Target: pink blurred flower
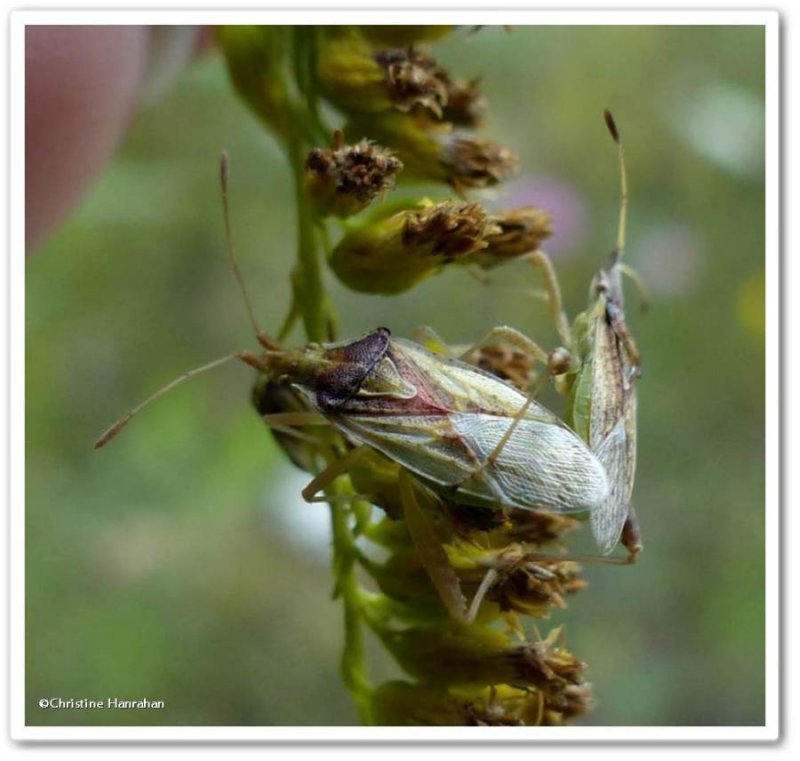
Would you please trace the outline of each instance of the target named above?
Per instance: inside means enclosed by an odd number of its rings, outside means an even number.
[[[508,208],[531,205],[539,207],[551,214],[553,218],[553,233],[543,246],[546,251],[560,257],[571,254],[580,247],[585,238],[587,215],[585,203],[573,186],[556,177],[541,175],[529,175],[507,185],[507,193],[503,199],[503,207]]]

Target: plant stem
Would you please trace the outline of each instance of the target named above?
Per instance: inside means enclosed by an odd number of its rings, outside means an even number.
[[[345,621],[345,644],[341,661],[341,669],[343,680],[355,703],[362,723],[367,724],[371,723],[369,706],[369,698],[371,687],[367,675],[364,652],[364,644],[362,628],[361,592],[355,572],[356,550],[352,533],[348,523],[349,510],[345,504],[334,502],[330,505],[332,518],[334,557],[333,565],[336,578],[336,592],[343,600]],[[340,487],[331,491],[337,494],[345,494],[349,492],[347,488]]]
[[[307,125],[288,140],[288,151],[294,179],[297,220],[297,258],[292,277],[293,287],[292,311],[301,317],[308,341],[321,342],[327,339],[336,320],[323,284],[314,215],[305,195],[305,159],[308,149],[308,125],[315,125],[318,119],[313,86],[308,82],[314,63],[309,57],[314,51],[302,35],[296,35],[293,59],[296,80],[300,86],[300,98],[294,108],[293,124]],[[367,675],[362,627],[361,590],[356,573],[357,552],[354,537],[349,524],[350,510],[346,504],[333,500],[330,504],[333,540],[333,568],[335,579],[335,595],[341,597],[344,608],[345,641],[341,661],[341,672],[345,686],[355,703],[362,723],[371,724],[370,699],[371,687]],[[340,482],[326,490],[330,497],[353,493],[351,485]]]

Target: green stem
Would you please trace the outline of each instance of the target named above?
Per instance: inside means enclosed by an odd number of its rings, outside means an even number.
[[[314,214],[305,195],[305,159],[309,146],[308,127],[318,120],[313,87],[308,84],[313,65],[313,47],[303,35],[296,35],[293,60],[296,80],[300,86],[301,102],[296,104],[292,120],[298,131],[287,143],[294,178],[297,215],[297,259],[293,275],[293,311],[301,317],[308,340],[321,343],[328,338],[336,321],[323,285]],[[350,510],[345,504],[333,500],[330,504],[333,539],[333,567],[335,578],[335,594],[342,599],[344,610],[345,639],[341,662],[341,672],[346,687],[355,702],[362,723],[371,724],[370,700],[371,688],[367,674],[362,627],[361,590],[356,573],[356,549],[354,536],[349,524]],[[352,494],[352,488],[339,482],[326,491],[331,495]]]
[[[302,317],[307,336],[310,341],[321,342],[325,340],[327,332],[325,314],[327,301],[322,282],[321,272],[314,231],[314,220],[312,212],[305,196],[304,181],[304,162],[307,148],[301,139],[295,138],[289,144],[289,154],[294,176],[297,219],[297,261],[293,276],[294,299]]]
[[[343,680],[357,707],[362,724],[371,724],[369,700],[371,690],[366,667],[362,626],[361,593],[355,570],[355,564],[357,553],[352,533],[349,524],[349,511],[345,504],[331,503],[331,508],[333,535],[334,557],[333,563],[336,580],[336,591],[343,601],[345,622],[345,644],[341,661],[341,669]],[[349,489],[340,488],[332,490],[338,494],[348,493]]]

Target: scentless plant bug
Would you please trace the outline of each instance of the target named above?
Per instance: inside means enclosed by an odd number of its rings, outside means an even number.
[[[339,345],[306,348],[300,358],[277,359],[280,375],[304,394],[310,405],[349,438],[379,451],[455,501],[571,513],[591,511],[607,497],[608,487],[603,469],[578,436],[549,411],[508,384],[469,364],[433,353],[414,342],[392,337],[386,329],[380,328],[358,340]]]
[[[270,379],[298,390],[308,404],[309,410],[264,415],[268,423],[293,426],[312,425],[326,421],[351,440],[377,450],[451,498],[477,504],[580,513],[596,509],[608,495],[608,484],[603,468],[584,442],[552,413],[505,382],[473,366],[430,352],[414,342],[392,337],[387,329],[381,327],[357,340],[331,344],[311,344],[299,350],[267,349],[259,355],[239,351],[181,376],[112,426],[96,443],[102,446],[148,403],[190,377],[238,357]],[[320,474],[310,495],[327,483],[327,476]]]
[[[96,449],[106,445],[147,405],[185,381],[233,359],[244,361],[266,378],[299,391],[310,409],[264,415],[268,424],[284,426],[312,425],[327,422],[349,439],[376,449],[452,499],[502,507],[518,507],[570,513],[590,512],[606,500],[609,488],[604,469],[582,440],[555,415],[508,384],[471,365],[430,352],[416,343],[392,337],[387,329],[380,328],[356,340],[330,344],[311,344],[298,350],[285,350],[259,328],[236,259],[229,219],[227,158],[223,156],[221,170],[225,224],[230,260],[246,302],[251,324],[263,351],[258,354],[247,351],[234,352],[181,375],[126,414],[96,441]],[[321,474],[316,484],[326,483]]]
[[[514,508],[569,514],[591,514],[606,504],[610,489],[606,472],[598,457],[573,430],[529,395],[471,364],[430,351],[415,342],[393,337],[387,329],[381,327],[355,340],[324,344],[313,343],[296,350],[286,350],[259,328],[236,258],[228,208],[228,162],[224,155],[220,167],[228,255],[246,304],[251,325],[262,350],[234,352],[181,375],[127,413],[96,440],[95,448],[104,447],[145,407],[185,381],[236,358],[259,371],[254,399],[268,426],[300,440],[295,447],[287,438],[278,439],[295,463],[318,474],[302,492],[304,499],[315,502],[318,492],[329,489],[337,477],[350,471],[365,448],[399,466],[395,482],[403,516],[437,592],[454,618],[468,620],[456,577],[428,522],[423,507],[437,504],[435,500],[505,511]],[[296,429],[328,423],[343,438],[338,441]],[[376,480],[368,477],[361,480],[371,486]],[[342,495],[347,499],[359,499],[358,495]]]
[[[637,276],[621,261],[624,253],[628,198],[627,177],[623,148],[618,129],[611,113],[606,109],[604,117],[607,127],[617,147],[620,173],[621,195],[617,242],[608,265],[599,271],[592,284],[592,300],[588,308],[575,319],[572,328],[572,347],[579,364],[578,373],[566,375],[568,406],[567,418],[602,462],[609,478],[610,492],[602,508],[593,512],[590,517],[593,533],[602,553],[610,553],[621,539],[633,558],[641,551],[638,523],[631,501],[636,465],[636,419],[637,397],[635,384],[641,373],[641,362],[638,348],[625,320],[622,278],[627,274],[642,288]]]
[[[621,190],[617,243],[610,257],[610,262],[594,276],[590,289],[590,303],[587,309],[576,317],[571,326],[564,312],[559,285],[550,260],[542,251],[526,256],[541,271],[557,331],[564,345],[547,354],[543,350],[512,332],[501,333],[511,342],[532,352],[537,359],[547,363],[550,373],[567,400],[564,419],[584,440],[603,465],[608,477],[609,492],[602,505],[590,513],[593,534],[602,553],[610,554],[620,541],[628,549],[631,563],[642,549],[638,523],[631,501],[636,465],[636,414],[637,400],[635,384],[640,374],[640,354],[624,316],[623,275],[631,277],[644,297],[643,285],[634,272],[623,263],[628,199],[627,178],[622,141],[613,117],[607,109],[604,113],[605,123],[617,147]]]

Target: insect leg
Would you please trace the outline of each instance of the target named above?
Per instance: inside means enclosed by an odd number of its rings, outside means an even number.
[[[367,447],[362,445],[352,450],[339,458],[323,470],[316,476],[312,480],[301,492],[303,499],[308,502],[327,501],[327,498],[323,500],[316,499],[316,495],[321,491],[332,484],[335,479],[348,472],[353,463],[367,450]]]
[[[413,478],[405,469],[401,469],[399,475],[399,489],[403,507],[406,525],[421,562],[449,615],[456,621],[466,622],[467,618],[466,602],[463,596],[457,574],[451,564],[440,539],[419,501],[419,497],[426,495],[416,484]]]
[[[641,310],[645,311],[650,307],[651,298],[649,290],[640,275],[631,267],[619,261],[617,265],[621,273],[631,280],[635,287],[639,296]]]
[[[565,346],[571,346],[571,332],[568,319],[563,307],[563,301],[557,275],[550,259],[543,251],[538,250],[528,254],[524,257],[539,271],[543,279],[548,303],[558,334]]]
[[[489,568],[484,576],[479,587],[474,596],[466,615],[466,622],[469,624],[473,623],[476,618],[483,600],[497,579],[499,573],[493,568]]]
[[[489,344],[498,339],[503,339],[530,355],[543,364],[548,365],[549,354],[535,342],[516,329],[506,326],[498,326],[491,329],[484,337],[474,344],[460,356],[461,360],[469,362],[482,346]]]
[[[482,285],[488,285],[491,281],[491,277],[480,267],[476,265],[470,265],[466,267],[466,272]]]
[[[318,495],[304,500],[311,504],[316,504],[320,503],[329,504],[350,504],[363,501],[372,502],[377,497],[367,494],[343,494],[339,495]]]
[[[547,375],[541,377],[529,392],[525,402],[516,414],[501,438],[492,451],[464,481],[469,481],[483,474],[487,468],[493,465],[502,452],[503,449],[519,424],[524,418],[531,405],[535,400],[541,390],[542,386],[546,380]],[[487,481],[491,489],[495,492],[495,488],[492,478]],[[502,501],[502,494],[496,494],[499,500]]]
[[[531,561],[569,561],[583,563],[605,564],[616,565],[630,565],[635,564],[638,554],[630,551],[627,556],[615,556],[573,553],[566,553],[562,554],[538,552],[539,551],[529,552],[525,554],[525,559]]]
[[[293,295],[289,310],[277,334],[277,339],[280,343],[286,339],[299,318],[300,314]]]

